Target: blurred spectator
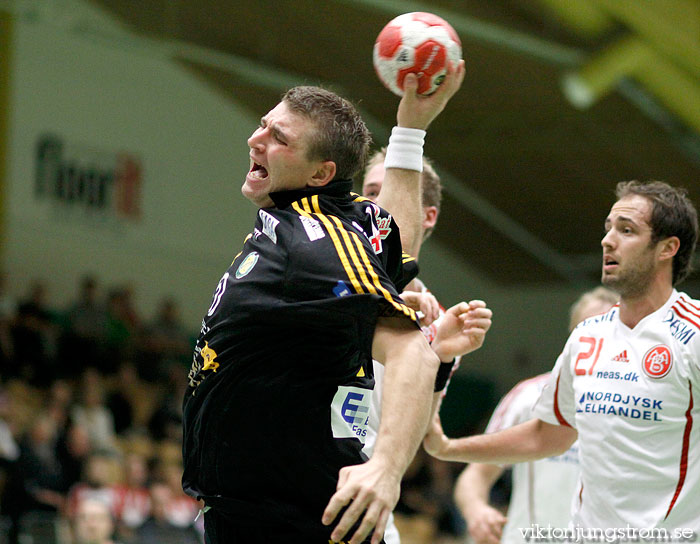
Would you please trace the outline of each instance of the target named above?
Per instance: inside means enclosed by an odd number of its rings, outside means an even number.
[[[107,312],[105,306],[98,301],[97,280],[92,276],[88,275],[81,278],[76,299],[69,307],[66,317],[66,330],[61,341],[61,355],[62,367],[68,376],[77,376],[86,366],[97,365],[104,357],[103,348],[107,332]]]
[[[155,381],[164,375],[164,369],[168,362],[177,362],[186,367],[189,363],[193,350],[193,345],[190,340],[190,336],[181,321],[177,304],[173,298],[167,297],[160,302],[155,318],[144,330],[142,348],[148,364],[143,366],[142,375],[150,381]]]
[[[189,525],[184,527],[174,524],[172,520],[172,510],[178,508],[179,495],[184,495],[180,487],[179,494],[175,494],[166,483],[157,482],[150,485],[150,494],[152,506],[151,516],[145,522],[136,532],[135,544],[152,544],[161,542],[171,544],[201,544],[201,539],[193,524],[194,514]],[[192,501],[190,497],[184,496]]]
[[[97,342],[101,341],[104,337],[106,318],[106,311],[103,305],[98,302],[98,297],[97,282],[93,276],[84,276],[80,282],[77,298],[68,311],[68,319],[71,330],[80,338]]]
[[[112,415],[105,403],[102,377],[96,370],[89,368],[84,371],[79,392],[79,402],[73,405],[71,417],[75,424],[83,426],[87,430],[92,450],[116,450],[116,434]]]
[[[14,436],[14,430],[9,422],[10,406],[11,401],[4,388],[0,388],[0,497],[2,497],[8,477],[14,464],[20,456],[20,450]]]
[[[89,435],[87,429],[83,426],[69,421],[62,434],[59,440],[57,450],[58,457],[63,468],[64,478],[69,489],[81,480],[85,470],[85,466],[89,457],[92,452]]]
[[[146,431],[148,423],[158,402],[158,397],[155,386],[140,379],[137,369],[133,362],[126,360],[120,364],[116,374],[113,378],[106,404],[112,413],[117,434],[122,435],[133,433],[141,433]]]
[[[8,366],[13,358],[14,351],[11,332],[16,313],[16,303],[12,297],[6,292],[5,275],[0,272],[0,375],[4,376],[7,375]]]
[[[167,382],[164,395],[159,405],[155,411],[149,423],[149,430],[151,435],[156,440],[171,440],[181,443],[182,437],[182,402],[187,384],[187,375],[178,364],[171,363],[167,369]]]
[[[70,488],[68,495],[66,511],[70,519],[74,517],[81,502],[89,498],[99,500],[108,506],[113,516],[116,510],[116,484],[119,477],[118,473],[120,468],[118,459],[112,452],[97,451],[90,454],[85,464],[82,479]]]
[[[99,499],[91,498],[86,498],[78,503],[76,507],[76,512],[73,521],[73,544],[117,544],[113,539],[113,535],[115,527],[114,521],[108,505]]]
[[[6,463],[15,461],[19,456],[19,447],[14,438],[14,430],[9,422],[11,414],[11,400],[4,387],[0,387],[0,468]]]
[[[53,527],[59,518],[58,513],[64,506],[67,489],[62,467],[56,454],[57,429],[53,420],[43,413],[38,415],[20,442],[20,455],[13,468],[7,483],[3,500],[3,511],[12,521],[9,538],[11,542],[17,542],[18,532],[30,532],[36,535],[38,530],[45,535],[53,534]]]
[[[114,288],[108,293],[107,302],[106,336],[105,341],[105,352],[99,363],[99,368],[106,374],[115,372],[119,363],[133,354],[139,328],[139,322],[131,302],[131,291],[125,288]]]
[[[43,283],[37,281],[32,284],[28,297],[19,303],[15,322],[11,332],[15,360],[21,376],[31,383],[44,386],[51,382],[56,372],[55,363],[57,327],[55,317],[46,304],[47,290]]]
[[[202,505],[197,501],[183,492],[181,482],[183,470],[182,464],[179,460],[176,462],[164,462],[159,469],[161,480],[170,490],[172,494],[170,502],[167,509],[167,519],[173,526],[184,528],[193,526],[196,517]]]
[[[141,319],[136,309],[134,301],[134,295],[135,289],[132,283],[124,283],[119,289],[121,296],[121,303],[123,310],[123,317],[132,331],[135,331],[140,329],[142,325]]]
[[[142,454],[132,452],[127,455],[124,461],[124,477],[122,482],[115,487],[115,499],[114,510],[118,526],[118,533],[125,541],[130,542],[134,539],[136,530],[149,518],[151,510],[151,501],[148,486],[149,472],[147,460]]]
[[[48,397],[46,403],[45,410],[47,414],[55,423],[59,431],[65,429],[68,425],[68,420],[73,402],[73,386],[68,380],[62,379],[56,379],[48,386]]]

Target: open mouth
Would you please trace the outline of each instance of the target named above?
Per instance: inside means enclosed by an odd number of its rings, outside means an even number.
[[[268,174],[266,168],[261,165],[257,163],[253,162],[250,170],[249,175],[254,178],[263,179],[267,178]]]
[[[604,259],[604,263],[603,263],[605,267],[615,266],[619,264],[616,260],[611,257],[605,255]]]

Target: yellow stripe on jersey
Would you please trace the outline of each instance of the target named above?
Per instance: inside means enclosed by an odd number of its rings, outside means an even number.
[[[343,236],[360,274],[367,283],[368,290],[373,293],[380,292],[394,307],[415,320],[415,311],[402,304],[395,301],[389,292],[385,289],[374,270],[364,247],[360,239],[358,234],[353,231],[347,231],[338,218],[334,216],[330,216]],[[318,212],[314,215],[322,216],[320,208],[318,204],[318,196],[314,195],[312,199],[314,210]],[[355,244],[365,266],[357,261],[357,255],[352,247],[350,236],[354,240]],[[371,277],[376,291],[366,278],[365,270]]]
[[[405,264],[407,263],[415,260],[415,258],[411,256],[411,255],[404,252],[402,254],[402,263]]]
[[[343,239],[353,262],[365,286],[370,293],[377,294],[377,291],[369,280],[367,276],[365,268],[360,261],[351,241],[349,235],[338,218],[334,216],[326,216],[334,222]],[[321,215],[320,210],[314,215]]]
[[[341,234],[345,242],[345,245],[366,290],[374,295],[377,292],[369,281],[349,239],[347,233],[336,216],[327,216],[321,211],[317,194],[311,197],[312,208],[314,212],[314,216],[318,217],[327,227],[333,238],[337,239],[336,230]],[[333,228],[331,220],[336,224],[337,229]],[[351,266],[349,262],[347,266]],[[364,292],[360,290],[359,292]]]
[[[374,202],[368,198],[357,194],[353,192],[349,193],[354,197],[353,201],[356,202]]]
[[[352,237],[364,262],[365,266],[375,285],[384,297],[387,300],[396,308],[415,321],[417,318],[414,310],[406,306],[395,301],[390,292],[382,285],[378,276],[374,270],[364,247],[357,233],[351,232]]]
[[[308,217],[311,218],[312,209],[311,208],[308,198],[303,198],[301,202],[304,208],[304,210],[308,215],[309,213]]]
[[[254,235],[251,233],[249,233],[245,238],[244,240],[244,244]],[[239,254],[238,252],[232,261],[231,264],[232,266],[233,264],[238,257],[242,254],[242,251],[239,252]]]
[[[319,217],[324,224],[329,234],[334,245],[339,258],[356,292],[360,294],[364,292],[349,262],[348,258],[336,233],[332,225],[324,215]],[[309,204],[308,198],[302,198],[300,207],[299,202],[295,202],[291,205],[299,214],[312,219],[311,208]]]
[[[295,202],[291,205],[301,215],[311,218],[317,217],[325,226],[333,242],[340,259],[358,294],[364,292],[357,281],[357,277],[354,272],[345,252],[342,242],[335,231],[339,231],[367,291],[375,294],[379,293],[398,310],[408,316],[413,320],[418,321],[415,311],[403,304],[396,302],[389,291],[383,286],[370,261],[359,235],[353,231],[347,231],[338,218],[332,215],[328,216],[322,213],[318,199],[318,195],[312,195],[310,206],[308,198],[304,198],[299,202]],[[414,258],[406,254],[410,261]],[[368,277],[368,273],[372,281]]]

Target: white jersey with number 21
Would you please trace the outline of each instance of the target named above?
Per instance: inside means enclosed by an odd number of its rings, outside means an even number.
[[[620,322],[618,305],[604,314],[587,319],[574,329],[534,410],[534,416],[550,423],[574,427],[578,431],[582,486],[578,489],[573,520],[574,525],[586,528],[678,528],[700,530],[700,302],[674,290],[667,302],[658,310],[644,318],[632,329]]]

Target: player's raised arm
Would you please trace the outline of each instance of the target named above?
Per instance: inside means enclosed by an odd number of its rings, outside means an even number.
[[[421,181],[423,146],[425,132],[434,119],[439,115],[460,87],[464,78],[464,61],[460,61],[457,65],[450,65],[447,76],[436,92],[428,96],[417,94],[418,78],[413,74],[408,74],[404,82],[404,95],[399,104],[397,112],[397,125],[392,131],[385,161],[386,172],[381,192],[376,202],[392,214],[401,231],[402,246],[407,253],[415,255],[421,242],[422,230],[421,226],[423,209],[421,195]]]

